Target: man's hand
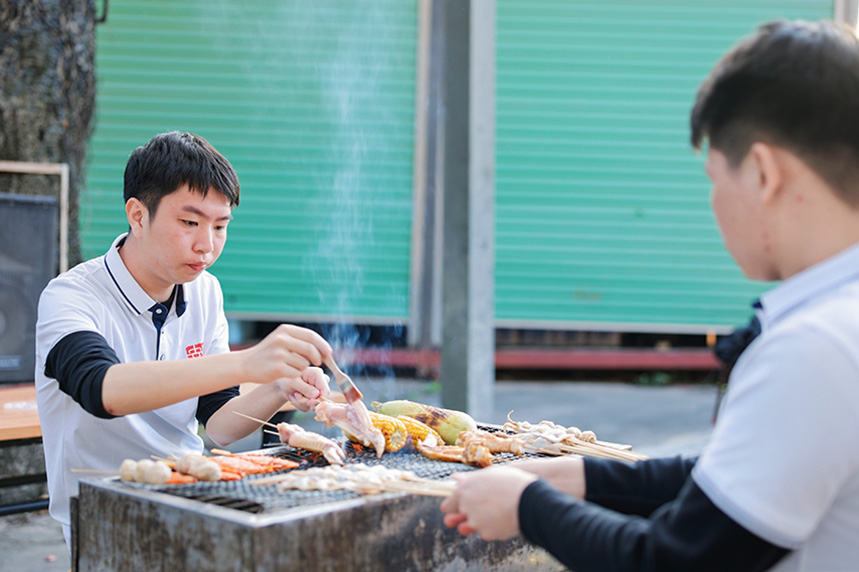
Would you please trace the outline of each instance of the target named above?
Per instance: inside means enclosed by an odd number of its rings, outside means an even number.
[[[241,352],[244,358],[245,381],[262,384],[284,379],[299,379],[311,365],[320,366],[324,357],[332,353],[331,346],[317,333],[309,329],[283,323],[256,345]],[[299,387],[293,390],[306,395]]]
[[[315,408],[321,398],[327,398],[330,394],[329,385],[330,379],[319,367],[308,367],[299,377],[279,379],[275,382],[281,389],[285,398],[289,400],[298,410],[306,412]]]
[[[518,507],[521,494],[530,483],[537,479],[536,475],[508,466],[498,466],[467,473],[456,473],[451,477],[459,483],[453,494],[442,502],[441,509],[445,514],[444,523],[447,527],[456,528],[462,535],[468,535],[476,532],[484,540],[504,540],[519,534]]]

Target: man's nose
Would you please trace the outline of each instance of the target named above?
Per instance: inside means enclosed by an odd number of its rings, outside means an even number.
[[[212,230],[206,227],[201,226],[196,234],[194,247],[196,252],[205,253],[211,252],[214,247],[214,239]]]

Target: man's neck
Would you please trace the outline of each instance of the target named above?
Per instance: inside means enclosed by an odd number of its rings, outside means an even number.
[[[153,278],[151,274],[147,272],[147,265],[145,257],[141,251],[138,243],[134,239],[130,233],[119,249],[119,254],[124,264],[131,275],[141,288],[154,300],[159,301],[163,301],[168,299],[173,291],[175,284],[168,284]]]
[[[839,253],[859,243],[859,208],[849,209],[845,205],[832,202],[814,210],[788,220],[790,224],[784,226],[782,234],[788,237],[782,244],[781,253],[781,279],[786,279]]]

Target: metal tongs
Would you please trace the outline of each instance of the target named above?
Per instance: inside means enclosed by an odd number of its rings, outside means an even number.
[[[332,356],[330,355],[324,358],[323,362],[330,370],[333,374],[337,385],[348,403],[353,404],[363,398],[363,394],[358,389],[350,377],[341,371],[335,362]]]

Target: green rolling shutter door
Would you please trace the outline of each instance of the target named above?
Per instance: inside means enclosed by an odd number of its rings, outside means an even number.
[[[242,187],[241,203],[230,226],[228,245],[212,272],[222,281],[228,315],[248,318],[333,320],[344,316],[357,321],[400,322],[408,316],[417,22],[417,3],[402,0],[245,2],[221,0],[112,0],[106,23],[97,26],[97,123],[91,146],[87,185],[81,200],[82,247],[87,258],[101,253],[126,226],[122,203],[122,176],[129,152],[159,132],[177,129],[200,133],[219,149],[236,167]]]
[[[749,302],[769,286],[745,280],[723,247],[709,207],[709,183],[703,172],[704,157],[693,154],[688,142],[688,115],[699,83],[724,51],[762,22],[777,18],[832,19],[833,1],[790,0],[600,1],[498,0],[497,107],[496,316],[499,326],[524,327],[616,329],[623,331],[717,331],[746,323],[750,315]]]

